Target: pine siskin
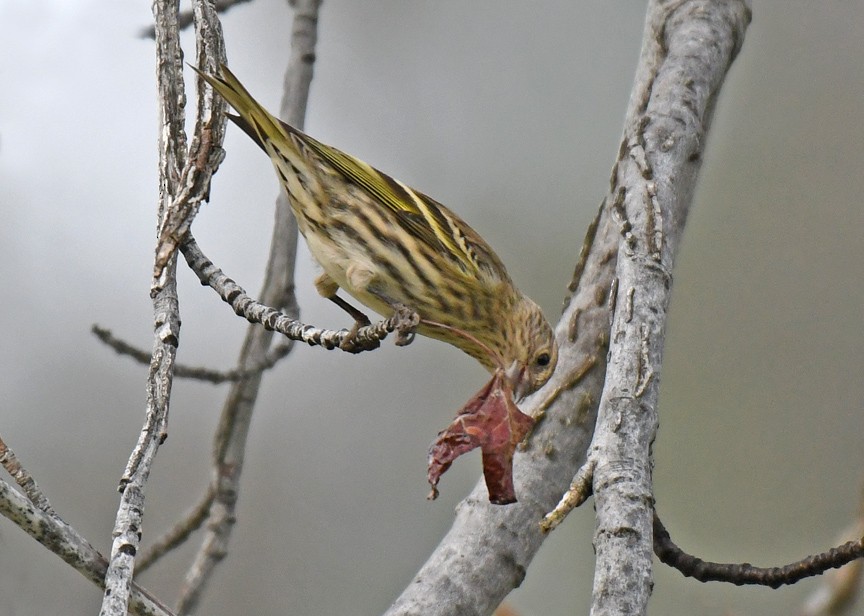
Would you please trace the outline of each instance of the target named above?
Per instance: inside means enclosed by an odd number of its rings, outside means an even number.
[[[274,117],[259,104],[224,65],[219,76],[199,73],[240,115],[229,117],[269,155],[311,252],[324,271],[315,282],[318,292],[350,313],[356,320],[355,328],[368,322],[364,314],[337,296],[339,287],[381,315],[390,316],[400,305],[415,311],[420,318],[418,333],[450,343],[475,358],[506,385],[509,394],[519,399],[538,389],[550,378],[557,361],[557,348],[551,328],[538,306],[515,287],[499,258],[478,233],[445,206],[351,156],[318,141]]]

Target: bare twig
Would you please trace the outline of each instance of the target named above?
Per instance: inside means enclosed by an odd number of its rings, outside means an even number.
[[[94,584],[103,588],[108,564],[104,556],[74,529],[53,513],[43,511],[19,493],[7,482],[0,480],[0,514],[6,517]],[[149,592],[133,582],[131,586],[129,609],[131,613],[141,616],[172,616],[171,611],[163,605]]]
[[[100,616],[125,616],[129,603],[135,559],[140,541],[144,504],[144,490],[156,452],[167,435],[167,419],[180,327],[179,305],[176,290],[176,248],[194,218],[200,203],[208,197],[210,180],[223,156],[221,145],[225,124],[224,103],[210,91],[199,97],[194,136],[188,152],[184,123],[185,92],[182,72],[183,68],[177,21],[177,3],[165,0],[156,0],[153,5],[156,28],[157,73],[161,129],[159,141],[159,232],[151,291],[155,321],[154,344],[147,383],[147,405],[145,422],[120,483],[121,501],[115,521],[111,554],[107,571]],[[195,16],[198,66],[212,70],[225,61],[220,23],[208,0],[194,0],[193,11]]]
[[[46,495],[41,491],[32,475],[23,467],[15,454],[6,444],[4,440],[0,436],[0,463],[13,478],[22,489],[31,503],[44,513],[51,516],[56,515],[48,500]]]
[[[91,332],[102,342],[119,354],[130,357],[138,363],[149,365],[150,361],[152,357],[151,353],[138,348],[127,342],[115,336],[112,331],[97,324],[91,325]]]
[[[129,603],[135,556],[140,542],[144,504],[144,489],[157,451],[167,434],[167,419],[173,372],[173,364],[178,343],[179,321],[174,273],[177,262],[172,258],[165,271],[167,280],[154,300],[154,307],[157,317],[154,350],[147,381],[147,405],[145,422],[136,445],[128,462],[120,483],[121,501],[115,521],[110,562],[105,578],[105,589],[100,616],[124,616]]]
[[[261,380],[260,374],[232,385],[225,402],[214,442],[213,476],[214,500],[209,511],[204,539],[193,563],[187,573],[176,610],[185,614],[195,609],[217,565],[225,554],[234,524],[236,503],[244,460],[249,427]],[[289,66],[285,78],[285,90],[279,116],[293,125],[302,128],[315,54],[319,0],[295,1]],[[270,253],[260,297],[265,305],[286,308],[288,320],[296,319],[299,313],[294,295],[294,269],[297,241],[297,226],[286,198],[282,195],[277,199],[275,220]],[[273,334],[265,328],[251,326],[248,330],[237,365],[242,369],[258,364],[267,353]],[[184,252],[189,259],[186,242]]]
[[[167,120],[172,135],[168,142],[175,148],[168,162],[174,175],[170,176],[170,186],[164,184],[163,202],[160,208],[159,227],[151,295],[159,290],[163,282],[162,271],[176,252],[192,223],[202,202],[209,198],[210,181],[224,157],[222,146],[226,123],[225,102],[199,75],[196,81],[198,89],[194,136],[187,152],[185,131],[183,124],[183,105],[172,101],[171,110],[178,116]],[[206,0],[195,0],[193,7],[196,35],[196,66],[204,72],[213,73],[226,61],[221,25],[212,5]],[[185,102],[184,83],[182,73],[181,55],[165,55],[160,58],[160,65],[172,66],[171,77],[177,81],[159,92],[163,94],[184,94],[178,101]],[[160,43],[159,20],[157,16],[157,50],[164,49]],[[176,20],[172,20],[172,37],[177,31]],[[179,41],[170,43],[177,46],[175,52],[180,50]],[[172,9],[176,15],[176,3]]]
[[[577,472],[568,490],[554,509],[544,517],[540,524],[541,530],[545,533],[550,532],[560,525],[568,514],[574,509],[582,505],[592,493],[592,485],[594,469],[594,463],[589,459]]]
[[[716,100],[727,72],[740,49],[751,12],[743,0],[681,0],[674,2],[653,1],[649,3],[639,66],[628,109],[622,141],[607,199],[619,230],[619,248],[612,302],[613,315],[608,367],[587,469],[593,472],[593,490],[597,524],[594,544],[596,555],[592,614],[645,614],[652,587],[652,525],[653,501],[651,448],[658,426],[657,404],[667,312],[671,289],[671,273],[688,213]],[[571,501],[581,502],[587,493],[583,476],[574,481]]]
[[[182,244],[182,252],[189,266],[204,284],[214,289],[224,301],[230,305],[235,313],[253,323],[263,324],[266,329],[278,332],[293,340],[301,341],[313,346],[320,346],[329,350],[338,348],[349,352],[356,353],[376,349],[388,334],[394,331],[400,332],[413,326],[413,313],[406,311],[398,311],[389,318],[374,324],[360,328],[350,340],[348,329],[328,330],[304,324],[298,320],[264,303],[254,300],[235,282],[227,276],[206,257],[190,232]]]
[[[214,490],[210,487],[199,502],[193,508],[188,511],[178,523],[161,537],[155,541],[146,552],[142,552],[136,563],[136,573],[141,573],[150,567],[160,558],[171,550],[185,542],[193,532],[199,528],[206,519],[215,496]]]
[[[700,582],[717,581],[727,582],[737,585],[762,585],[774,588],[795,583],[805,578],[820,575],[830,569],[841,567],[856,559],[864,557],[864,538],[850,541],[829,550],[783,566],[763,568],[754,566],[748,563],[717,563],[704,561],[681,550],[673,541],[656,513],[653,517],[654,539],[654,552],[662,562],[678,570],[686,577],[692,577]]]
[[[217,13],[223,13],[234,6],[238,4],[249,2],[251,0],[215,0],[214,6]],[[193,22],[193,11],[180,11],[178,15],[177,23],[180,30],[188,28]],[[140,38],[147,38],[154,39],[156,34],[156,30],[155,26],[149,26],[141,30],[139,34]]]
[[[218,384],[237,381],[253,376],[273,367],[290,352],[293,343],[289,342],[277,345],[269,349],[263,361],[259,364],[247,370],[235,369],[221,371],[200,367],[187,366],[182,364],[175,364],[175,378],[185,378]],[[113,335],[109,329],[93,324],[90,331],[101,341],[121,355],[125,355],[142,364],[149,364],[151,358],[150,354]]]

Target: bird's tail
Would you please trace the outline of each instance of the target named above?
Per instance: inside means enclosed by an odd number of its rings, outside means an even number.
[[[304,150],[311,145],[325,147],[295,128],[273,116],[259,103],[252,96],[229,69],[224,65],[220,65],[220,75],[210,75],[194,69],[204,79],[236,110],[239,115],[228,114],[229,118],[249,135],[271,159],[283,187],[291,199],[291,206],[297,216],[320,218],[320,210],[324,203],[315,165],[310,162]]]
[[[220,66],[220,75],[207,74],[194,67],[191,67],[220,94],[239,115],[228,114],[230,119],[252,138],[260,147],[266,151],[265,142],[290,143],[289,134],[297,131],[268,112],[246,89],[232,72],[224,64]]]

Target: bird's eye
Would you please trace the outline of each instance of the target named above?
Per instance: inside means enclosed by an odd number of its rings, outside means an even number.
[[[549,353],[544,352],[536,357],[535,361],[538,366],[544,367],[548,365],[551,361],[551,357]]]

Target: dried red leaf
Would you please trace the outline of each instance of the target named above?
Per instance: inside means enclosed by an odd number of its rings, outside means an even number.
[[[429,496],[432,500],[438,495],[437,486],[441,476],[451,465],[455,459],[477,447],[481,447],[484,476],[491,504],[507,504],[516,502],[512,472],[513,454],[518,444],[528,433],[533,425],[533,419],[519,410],[513,400],[513,393],[502,370],[498,370],[489,382],[474,395],[459,412],[453,422],[440,433],[430,449],[427,477],[433,489]]]

